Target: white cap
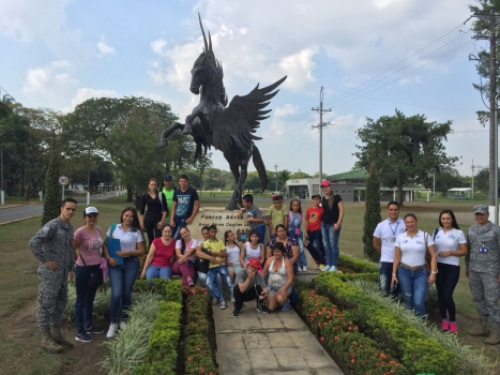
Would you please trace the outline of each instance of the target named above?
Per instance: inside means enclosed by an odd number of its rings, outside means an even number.
[[[88,216],[92,214],[99,214],[98,209],[92,206],[88,206],[90,207],[85,208],[84,212],[84,216]]]

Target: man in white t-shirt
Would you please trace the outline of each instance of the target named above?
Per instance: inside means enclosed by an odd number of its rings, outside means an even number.
[[[391,284],[396,236],[406,231],[404,221],[398,217],[399,213],[399,204],[395,201],[390,201],[387,206],[388,218],[377,225],[373,235],[372,244],[376,251],[381,254],[380,260],[379,283],[379,288],[383,295],[387,297],[391,294]],[[397,285],[392,292],[392,296],[397,297],[399,292],[399,286]]]

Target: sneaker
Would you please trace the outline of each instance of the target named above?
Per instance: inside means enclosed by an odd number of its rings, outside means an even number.
[[[81,333],[77,333],[75,340],[78,341],[85,343],[89,343],[93,341],[92,337],[87,333],[85,332]]]
[[[230,302],[234,303],[235,301],[235,299],[233,295],[231,295],[230,300]]]
[[[323,271],[330,271],[331,267],[331,266],[328,265],[324,267],[320,270]]]
[[[233,311],[232,316],[240,316],[241,312],[241,310],[240,309],[236,309],[236,307]]]
[[[458,333],[458,328],[456,322],[450,322],[449,325],[449,332],[454,333]]]
[[[290,303],[288,299],[287,301],[284,305],[283,303],[282,310],[284,312],[286,312],[290,310]]]
[[[442,322],[440,330],[443,331],[449,331],[450,329],[450,324],[447,320],[443,319]]]
[[[221,310],[225,310],[227,308],[227,304],[225,300],[222,300],[220,303],[220,308]]]
[[[337,272],[337,267],[335,266],[330,266],[330,267],[329,271],[332,272]]]
[[[121,321],[119,326],[120,328],[120,330],[124,330],[125,329],[127,325],[126,321]]]
[[[325,265],[320,263],[318,267],[321,271],[325,266]]]
[[[268,306],[262,305],[258,307],[257,311],[265,314],[271,314],[271,310],[270,310],[266,307]]]
[[[302,266],[302,271],[305,272],[307,272],[307,268],[305,265],[303,268]]]
[[[108,339],[111,338],[115,337],[116,331],[118,329],[118,325],[115,323],[111,323],[110,325],[106,336]]]
[[[103,328],[92,325],[91,327],[85,329],[87,333],[101,334],[102,333],[106,330]]]
[[[217,305],[218,303],[218,301],[216,297],[215,296],[212,300],[212,305]]]

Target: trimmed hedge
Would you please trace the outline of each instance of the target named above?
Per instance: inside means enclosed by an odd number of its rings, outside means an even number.
[[[208,300],[208,293],[206,289],[199,287],[187,290],[186,309],[187,320],[184,333],[184,346],[185,368],[184,374],[188,375],[197,374],[204,374],[213,375],[217,374],[217,368],[214,362],[213,351],[209,338],[210,334],[210,324],[208,318],[209,307]]]
[[[360,330],[378,342],[385,343],[391,352],[412,372],[424,372],[445,375],[456,374],[457,360],[454,353],[442,347],[435,339],[427,338],[417,329],[409,325],[402,317],[390,310],[383,304],[368,297],[356,287],[346,283],[336,273],[320,273],[315,280],[317,291],[331,299],[333,303],[350,312],[353,320],[358,324]]]
[[[297,287],[299,300],[296,306],[310,328],[324,345],[340,359],[346,367],[358,374],[383,375],[388,374],[408,374],[409,371],[395,360],[373,340],[358,331],[358,327],[352,321],[350,314],[337,309],[328,298],[316,294],[315,290],[305,287]]]
[[[149,290],[153,289],[165,295],[165,301],[158,302],[158,313],[152,325],[150,333],[147,356],[143,362],[139,366],[134,369],[133,375],[173,375],[178,373],[177,368],[178,347],[179,343],[182,309],[182,284],[180,280],[171,280],[155,279],[152,285],[141,283],[136,284],[137,289],[141,291]]]
[[[341,268],[346,268],[357,273],[374,273],[379,274],[379,267],[376,265],[371,263],[364,260],[359,259],[343,254],[339,254],[338,267]]]

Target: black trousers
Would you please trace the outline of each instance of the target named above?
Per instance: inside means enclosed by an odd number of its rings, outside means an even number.
[[[262,291],[262,289],[260,285],[255,285],[257,286],[253,287],[246,291],[247,292],[242,293],[238,284],[237,283],[234,287],[233,295],[235,299],[235,309],[239,310],[243,307],[243,303],[248,301],[257,300],[257,302]]]
[[[148,238],[149,243],[149,247],[151,247],[152,241],[156,238],[162,237],[161,236],[161,230],[157,229],[156,224],[161,220],[161,216],[159,217],[154,217],[153,215],[149,215],[147,211],[144,220],[144,227],[145,227]]]
[[[459,280],[460,272],[460,267],[458,266],[441,263],[438,262],[438,273],[436,276],[436,286],[438,294],[438,305],[441,318],[446,320],[448,311],[450,321],[455,321],[456,310],[453,298],[453,292]]]

